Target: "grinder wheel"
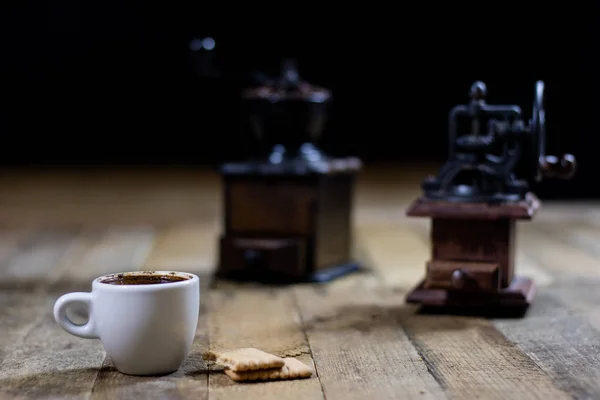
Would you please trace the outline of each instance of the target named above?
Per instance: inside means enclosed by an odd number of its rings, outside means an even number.
[[[532,118],[530,123],[531,145],[532,154],[528,155],[532,159],[528,162],[528,166],[535,181],[539,182],[542,178],[542,171],[539,162],[545,158],[546,146],[546,126],[544,102],[544,81],[536,81],[535,93]]]

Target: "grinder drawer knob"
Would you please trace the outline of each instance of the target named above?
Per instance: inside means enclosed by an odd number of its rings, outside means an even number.
[[[462,270],[458,269],[457,269],[452,272],[451,277],[451,282],[453,287],[459,289],[463,287],[465,283],[466,279],[466,275]]]

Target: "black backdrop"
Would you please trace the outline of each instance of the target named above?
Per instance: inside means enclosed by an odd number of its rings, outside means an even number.
[[[2,69],[4,106],[0,110],[0,125],[5,149],[2,160],[3,164],[198,164],[247,157],[250,142],[239,113],[239,92],[255,69],[277,74],[282,58],[296,58],[302,77],[332,89],[335,101],[321,147],[333,154],[355,154],[368,161],[443,161],[446,153],[447,112],[454,104],[467,102],[469,85],[478,78],[487,82],[489,102],[519,104],[529,116],[532,107],[535,81],[542,78],[546,84],[549,152],[576,154],[580,167],[577,178],[570,182],[548,182],[542,190],[548,196],[586,197],[599,195],[595,183],[597,138],[598,76],[598,14],[594,3],[577,10],[558,3],[555,10],[511,5],[503,2],[482,6],[462,6],[424,3],[368,9],[331,7],[334,14],[306,3],[303,10],[270,8],[256,14],[229,4],[230,12],[217,14],[201,3],[136,7],[128,3],[50,1],[37,6],[12,1],[4,23]],[[212,37],[217,44],[204,61],[204,73],[199,70],[200,54],[189,50],[190,39]]]

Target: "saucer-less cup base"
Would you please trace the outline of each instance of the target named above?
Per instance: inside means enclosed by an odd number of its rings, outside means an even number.
[[[79,292],[67,294],[58,299],[54,308],[55,319],[65,331],[79,337],[100,339],[110,359],[121,373],[131,375],[163,375],[176,371],[188,355],[195,336],[198,321],[200,298],[199,278],[192,274],[167,271],[154,271],[153,274],[170,275],[186,278],[182,281],[158,284],[132,285],[114,285],[101,282],[114,275],[103,276],[94,280],[91,293]],[[76,325],[67,318],[66,313],[67,309],[76,303],[81,303],[89,309],[89,321],[83,325]],[[131,272],[124,275],[145,274],[142,272]]]

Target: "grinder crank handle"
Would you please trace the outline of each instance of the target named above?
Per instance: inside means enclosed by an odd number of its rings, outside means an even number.
[[[575,157],[570,154],[565,154],[559,159],[558,157],[550,155],[541,156],[539,160],[539,166],[544,178],[556,178],[565,180],[569,180],[574,176],[577,166]]]

